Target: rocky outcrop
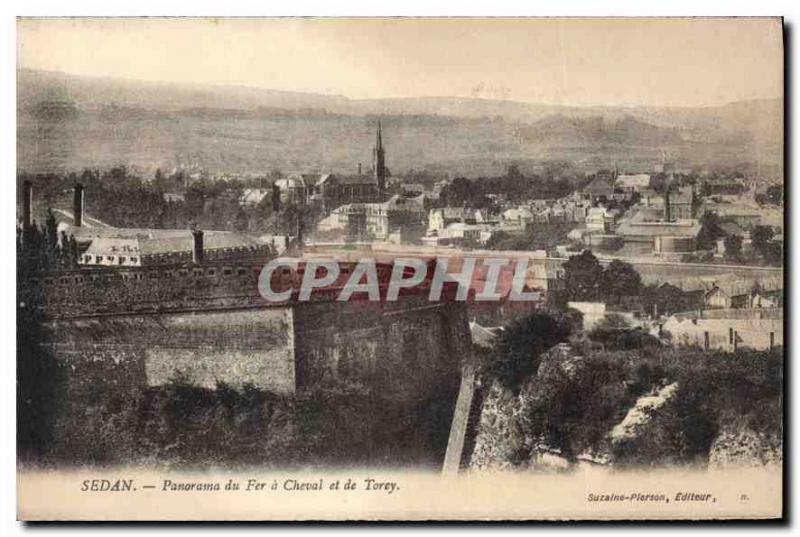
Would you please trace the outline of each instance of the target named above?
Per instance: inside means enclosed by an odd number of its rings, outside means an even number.
[[[556,377],[567,382],[575,376],[581,358],[573,355],[568,345],[558,344],[543,355],[538,372],[522,386],[518,395],[507,389],[498,381],[494,381],[485,390],[477,433],[469,464],[470,469],[506,470],[516,468],[532,468],[546,470],[561,470],[571,465],[572,461],[563,456],[559,449],[529,435],[526,426],[531,405],[548,396],[547,392],[555,386],[550,382],[542,383],[541,378],[551,379]]]
[[[709,468],[719,469],[735,467],[754,466],[779,466],[783,463],[781,438],[774,435],[768,435],[754,431],[748,428],[742,427],[722,431],[713,442],[709,454]]]
[[[780,409],[779,377],[774,367],[763,371],[752,365],[748,356],[732,360],[713,354],[698,354],[700,363],[666,353],[664,367],[652,357],[637,351],[609,352],[583,348],[582,356],[568,345],[559,344],[542,354],[536,373],[522,383],[515,393],[496,381],[484,392],[470,465],[474,468],[567,471],[579,466],[611,465],[620,468],[765,466],[782,464],[781,426],[766,409]]]
[[[610,431],[609,438],[614,444],[626,441],[632,441],[645,432],[660,409],[674,397],[678,390],[678,382],[667,385],[651,394],[640,397],[628,412],[623,420]]]
[[[494,381],[486,390],[474,447],[469,464],[470,469],[487,470],[507,470],[518,466],[522,459],[520,454],[526,450],[526,441],[520,425],[522,406],[520,397],[514,395],[502,386],[499,381]]]

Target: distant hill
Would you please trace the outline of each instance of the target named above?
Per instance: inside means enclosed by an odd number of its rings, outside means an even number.
[[[126,80],[109,78],[85,77],[55,72],[20,69],[17,73],[17,102],[19,108],[26,109],[41,101],[73,101],[86,111],[114,103],[118,106],[164,111],[177,110],[188,108],[253,109],[260,107],[333,109],[346,103],[347,99],[343,97],[232,86],[197,85]]]
[[[605,145],[654,146],[660,147],[679,144],[683,141],[678,129],[660,127],[638,120],[629,115],[617,120],[606,120],[603,116],[581,117],[568,117],[562,114],[558,114],[547,117],[532,124],[519,127],[520,138],[527,143],[540,143],[548,145],[573,145],[580,144],[589,146]]]
[[[424,168],[464,175],[501,173],[510,162],[535,163],[550,160],[567,160],[587,171],[617,163],[631,169],[648,169],[661,160],[662,150],[681,165],[702,167],[748,163],[761,173],[782,174],[782,103],[778,100],[748,101],[707,108],[573,107],[484,99],[433,97],[402,99],[349,99],[342,96],[239,87],[147,82],[88,77],[22,69],[17,72],[18,138],[18,166],[27,171],[58,171],[126,164],[152,169],[190,163],[217,172],[265,173],[271,169],[353,171],[359,161],[368,165],[376,118],[384,119],[388,164],[395,173]]]

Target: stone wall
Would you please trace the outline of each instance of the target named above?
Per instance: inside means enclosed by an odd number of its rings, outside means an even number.
[[[392,395],[398,401],[424,400],[435,397],[441,392],[454,393],[458,385],[461,360],[470,352],[470,337],[465,305],[461,303],[430,303],[423,297],[409,297],[398,303],[382,303],[363,301],[340,303],[307,303],[294,308],[295,343],[298,388],[333,382],[358,382]]]
[[[677,346],[685,346],[690,345],[705,348],[707,337],[708,348],[731,351],[738,347],[747,347],[758,350],[764,350],[769,349],[771,344],[775,346],[783,345],[783,319],[761,319],[757,318],[745,319],[738,318],[700,319],[679,318],[672,316],[663,324],[662,330],[669,332],[672,338],[672,343]]]
[[[244,260],[239,262],[209,262],[202,265],[183,264],[154,267],[133,267],[68,270],[43,274],[28,279],[22,287],[20,299],[35,304],[48,319],[107,314],[141,313],[213,308],[227,308],[237,306],[263,305],[264,301],[258,293],[257,280],[264,262]]]
[[[390,303],[308,303],[282,307],[260,307],[221,311],[196,311],[94,316],[46,321],[42,342],[67,373],[60,378],[47,457],[69,464],[153,463],[192,464],[223,460],[278,464],[348,464],[349,460],[440,465],[443,460],[460,377],[460,364],[469,351],[470,340],[464,303],[429,303],[425,298]],[[223,382],[234,390],[214,390]],[[261,389],[257,393],[244,388],[248,385]]]
[[[174,313],[113,315],[50,321],[48,327],[52,337],[44,344],[52,347],[57,358],[71,367],[72,377],[81,383],[120,382],[142,387],[162,385],[178,377],[192,385],[213,388],[219,381],[238,388],[248,384],[267,391],[285,394],[322,384],[357,382],[408,401],[433,397],[441,387],[458,382],[459,363],[469,350],[470,336],[464,303],[430,303],[422,297],[409,297],[396,303],[346,302],[305,303],[292,306]]]
[[[295,387],[294,355],[291,336],[292,312],[288,307],[220,312],[204,312],[114,316],[56,321],[49,323],[52,340],[45,344],[52,345],[57,358],[71,367],[73,383],[106,383],[117,382],[142,387],[162,385],[180,377],[194,386],[213,387],[220,381],[239,388],[246,384],[277,393],[292,393]]]

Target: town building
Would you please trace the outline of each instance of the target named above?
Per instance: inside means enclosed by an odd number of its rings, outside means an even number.
[[[664,197],[660,194],[654,190],[648,188],[643,190],[639,192],[639,204],[645,207],[652,208],[664,208]]]
[[[676,189],[670,189],[664,197],[664,208],[665,214],[664,219],[669,221],[674,220],[681,220],[694,218],[694,195],[692,186],[687,186]]]
[[[518,208],[511,208],[504,211],[501,216],[502,225],[503,231],[516,232],[524,232],[533,221],[533,214],[527,207],[520,207]]]
[[[77,264],[84,266],[126,267],[157,265],[192,261],[197,259],[197,240],[201,249],[200,258],[209,260],[242,259],[250,257],[267,256],[273,253],[271,245],[247,234],[223,231],[171,230],[153,229],[103,228],[72,227],[71,231],[79,245],[80,253]]]
[[[713,279],[705,296],[705,307],[710,309],[715,308],[722,308],[731,309],[761,307],[773,307],[782,306],[783,300],[783,278],[778,276],[763,278],[756,280],[741,277],[731,274],[721,276]]]
[[[313,193],[310,198],[311,202],[321,206],[324,212],[328,213],[346,203],[376,203],[384,200],[383,191],[379,189],[373,178],[367,175],[324,174],[318,177],[317,181],[310,187]]]
[[[734,195],[741,194],[747,190],[747,186],[743,178],[717,177],[708,177],[703,180],[702,185],[703,192],[707,195],[728,194]]]
[[[473,224],[462,222],[455,222],[450,224],[443,230],[433,235],[426,235],[422,240],[424,244],[432,246],[441,245],[479,244],[485,244],[498,229],[496,225],[488,224]]]
[[[592,200],[594,202],[611,200],[614,193],[614,189],[611,183],[604,176],[597,176],[587,185],[581,191],[584,198]]]
[[[405,195],[416,196],[421,194],[425,194],[426,196],[430,197],[431,191],[424,185],[420,183],[401,183],[399,187]]]
[[[651,179],[649,174],[634,174],[630,175],[624,174],[618,176],[614,184],[615,188],[622,191],[633,192],[638,192],[650,188]]]
[[[591,232],[608,232],[614,220],[612,215],[603,207],[593,207],[588,209],[588,213],[586,217],[586,229]]]
[[[431,209],[429,213],[427,235],[437,235],[443,232],[450,224],[459,223],[475,224],[477,222],[475,209],[463,207],[447,207],[443,208]]]
[[[562,199],[560,200],[548,200],[548,204],[543,208],[537,205],[534,206],[533,223],[584,223],[592,206],[592,202],[584,199]]]
[[[626,244],[631,243],[643,246],[655,254],[678,254],[692,252],[696,249],[696,239],[702,227],[696,219],[687,219],[675,220],[667,222],[660,219],[647,219],[647,211],[640,211],[632,217],[623,221],[616,229],[616,234],[621,236]]]
[[[717,349],[730,352],[744,347],[759,350],[767,350],[783,344],[783,328],[782,309],[776,308],[772,310],[752,309],[754,310],[724,309],[702,312],[702,316],[694,315],[672,315],[661,326],[662,333],[670,333],[672,344],[676,346],[691,346],[709,349]]]
[[[733,222],[743,229],[750,229],[757,225],[761,225],[765,210],[753,202],[749,202],[743,199],[735,203],[721,203],[711,200],[706,200],[703,205],[702,209],[704,213],[716,213],[721,220],[725,220]]]
[[[354,175],[329,173],[321,174],[292,174],[275,182],[279,190],[282,203],[301,204],[313,204],[318,206],[327,214],[344,204],[351,203],[378,203],[387,199],[386,183],[389,173],[385,163],[385,149],[383,144],[381,124],[378,122],[375,145],[373,149],[373,165],[371,173],[362,175],[359,163],[359,173]]]
[[[756,278],[747,278],[731,273],[709,276],[702,276],[665,280],[661,285],[675,287],[683,292],[688,304],[691,309],[718,309],[765,308],[783,306],[783,278],[779,276],[771,276]]]
[[[353,236],[367,236],[382,240],[387,239],[390,234],[400,230],[406,238],[423,236],[425,228],[425,211],[423,194],[411,199],[396,194],[384,203],[351,203],[340,206],[318,224],[318,231],[341,231]]]

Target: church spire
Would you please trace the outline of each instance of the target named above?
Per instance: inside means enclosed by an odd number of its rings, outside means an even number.
[[[377,129],[375,146],[373,150],[373,171],[376,184],[380,196],[382,196],[385,189],[386,172],[385,167],[385,154],[382,142],[382,132],[380,119],[378,121],[378,125]]]

